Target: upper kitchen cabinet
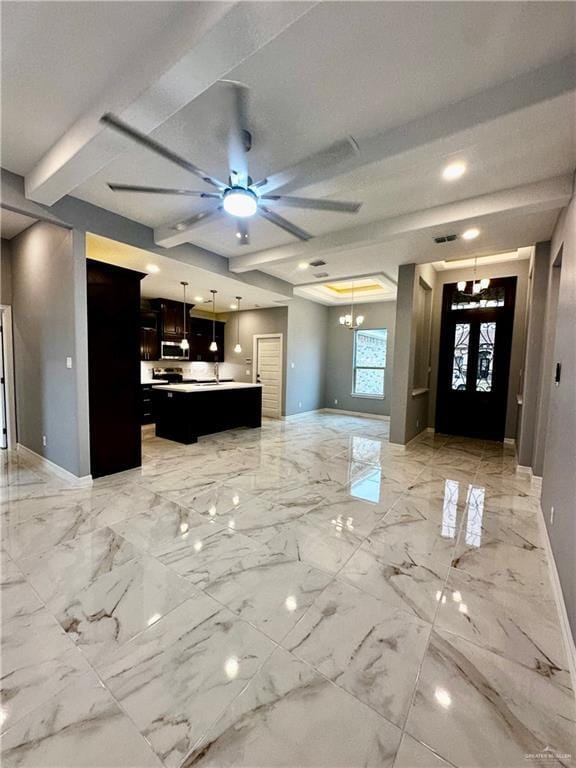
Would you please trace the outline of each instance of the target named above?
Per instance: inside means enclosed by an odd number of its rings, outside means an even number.
[[[158,311],[159,315],[160,329],[162,339],[173,340],[173,337],[182,336],[183,330],[183,314],[184,310],[183,303],[168,299],[155,299],[150,301],[151,306]]]
[[[218,347],[218,352],[211,352],[209,348],[212,338],[213,329],[211,320],[203,318],[193,317],[190,320],[189,332],[190,354],[190,361],[219,362],[224,362],[224,335],[225,323],[218,321],[215,322],[215,337]]]
[[[140,358],[140,282],[144,274],[97,261],[87,260],[87,281],[90,454],[92,477],[98,477],[138,467],[141,463],[141,425]]]

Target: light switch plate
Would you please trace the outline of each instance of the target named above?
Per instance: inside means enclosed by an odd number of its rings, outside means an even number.
[[[67,358],[66,356],[66,368],[68,369],[72,369],[73,365],[72,361],[72,357],[68,356]]]

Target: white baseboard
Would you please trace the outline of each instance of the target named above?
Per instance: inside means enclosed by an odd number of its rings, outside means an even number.
[[[299,412],[292,414],[286,415],[282,415],[279,420],[289,420],[301,418],[321,410],[323,409],[310,409],[310,410]]]
[[[354,416],[359,417],[389,421],[391,417],[387,415],[375,414],[370,414],[372,413],[354,411],[335,408],[324,408],[320,409],[323,412]]]
[[[558,572],[545,521],[544,512],[540,504],[540,514],[538,515],[539,523],[544,541],[548,562],[550,566],[550,579],[557,609],[560,621],[560,626],[569,668],[572,684],[573,691],[576,691],[576,646],[569,622],[565,601],[561,586]]]
[[[516,465],[516,474],[527,476],[530,480],[531,484],[535,487],[540,488],[542,487],[542,477],[534,474],[531,466],[521,465]]]
[[[78,486],[90,486],[94,482],[91,475],[79,477],[23,445],[19,443],[17,445],[17,451],[21,453],[29,459],[37,466],[49,472],[59,478],[65,480]]]

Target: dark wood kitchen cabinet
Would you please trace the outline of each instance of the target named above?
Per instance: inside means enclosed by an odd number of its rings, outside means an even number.
[[[224,362],[225,323],[218,321],[215,322],[215,338],[219,350],[215,353],[209,350],[212,339],[212,321],[208,319],[194,317],[190,319],[189,335],[190,351],[190,361],[217,362]]]
[[[141,424],[147,424],[154,423],[155,419],[154,414],[154,405],[152,385],[146,384],[141,385]]]
[[[182,302],[166,299],[155,299],[150,301],[150,305],[159,312],[159,328],[162,339],[167,340],[174,340],[174,337],[182,337],[183,330],[184,310],[184,306]],[[187,305],[187,311],[190,312],[190,305]]]
[[[213,330],[213,323],[211,319],[202,317],[190,317],[190,312],[194,305],[187,305],[186,328],[186,335],[190,344],[189,361],[194,362],[224,362],[225,322],[215,321],[215,339],[219,348],[216,353],[210,351],[209,347],[212,340]],[[184,303],[173,300],[159,298],[148,301],[152,312],[157,312],[158,344],[158,354],[160,354],[160,341],[169,341],[178,343],[182,340],[184,333]],[[148,344],[154,343],[147,334],[142,343],[143,352],[149,353]],[[160,359],[151,357],[141,357],[145,360]]]
[[[159,316],[157,311],[141,309],[140,318],[140,359],[143,361],[155,361],[160,359],[160,347]]]
[[[90,439],[91,474],[94,478],[141,466],[140,323],[140,283],[145,274],[96,261],[87,260],[88,347]]]

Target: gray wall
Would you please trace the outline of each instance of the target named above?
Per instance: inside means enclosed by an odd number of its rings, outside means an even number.
[[[541,476],[542,472],[543,450],[541,460],[536,462],[536,431],[538,416],[538,406],[541,395],[542,365],[545,337],[545,327],[550,258],[550,242],[536,244],[530,264],[525,352],[523,368],[523,381],[522,404],[518,411],[517,450],[518,463],[523,466],[532,467],[534,474]]]
[[[38,222],[12,240],[12,293],[18,442],[77,476],[89,475],[88,369],[87,354],[86,271],[83,234],[48,223]],[[66,356],[72,357],[73,369],[66,368]],[[47,437],[47,446],[42,445],[42,435]]]
[[[324,306],[299,298],[294,298],[290,303],[288,309],[286,387],[286,415],[291,415],[324,407],[324,391],[326,364],[326,354],[328,334],[328,309]]]
[[[225,363],[223,369],[231,375],[237,381],[252,381],[253,367],[253,339],[254,335],[279,333],[283,334],[283,352],[282,415],[286,414],[287,345],[288,323],[288,309],[283,307],[240,311],[237,316],[235,312],[219,316],[219,320],[226,320],[225,347]],[[234,349],[237,339],[237,320],[239,320],[241,353],[235,353]]]
[[[417,383],[415,374],[417,362],[424,355],[429,357],[429,352],[420,348],[422,341],[417,332],[425,326],[421,315],[426,305],[419,300],[420,281],[426,283],[435,294],[436,273],[431,264],[416,265],[411,264],[400,266],[398,274],[397,309],[396,314],[391,417],[390,432],[390,442],[405,444],[427,427],[430,395],[428,388],[415,392],[421,382]]]
[[[11,242],[2,238],[0,250],[0,304],[9,305],[12,303],[11,272]]]
[[[516,438],[518,409],[517,397],[522,391],[521,375],[523,363],[526,321],[529,263],[528,258],[523,260],[491,265],[478,266],[477,275],[479,279],[486,277],[491,278],[511,276],[517,276],[516,298],[510,368],[505,433],[506,438]],[[431,360],[432,364],[430,401],[428,422],[431,427],[435,425],[436,399],[441,321],[442,293],[444,284],[457,282],[461,280],[471,280],[473,276],[473,268],[439,271],[436,277],[436,288],[433,299],[432,352]]]
[[[549,295],[553,294],[553,281],[558,280],[557,304],[556,311],[549,313],[546,331],[547,342],[554,339],[552,360],[547,359],[543,374],[542,386],[547,390],[549,403],[542,490],[542,507],[573,633],[576,638],[576,385],[576,202],[574,198],[559,220],[552,239],[549,278]],[[553,381],[556,360],[562,363],[562,374],[559,387]],[[550,509],[554,506],[554,524],[550,520]],[[554,266],[561,257],[561,267]]]
[[[394,348],[394,335],[396,315],[396,302],[380,302],[359,305],[358,309],[365,317],[363,328],[369,329],[384,328],[388,330],[387,364],[384,387],[385,391],[384,399],[376,399],[364,398],[352,395],[353,383],[353,359],[354,333],[339,325],[339,317],[345,312],[343,307],[330,307],[328,311],[327,348],[325,384],[325,407],[381,415],[390,415],[390,410],[392,395],[392,379]]]

